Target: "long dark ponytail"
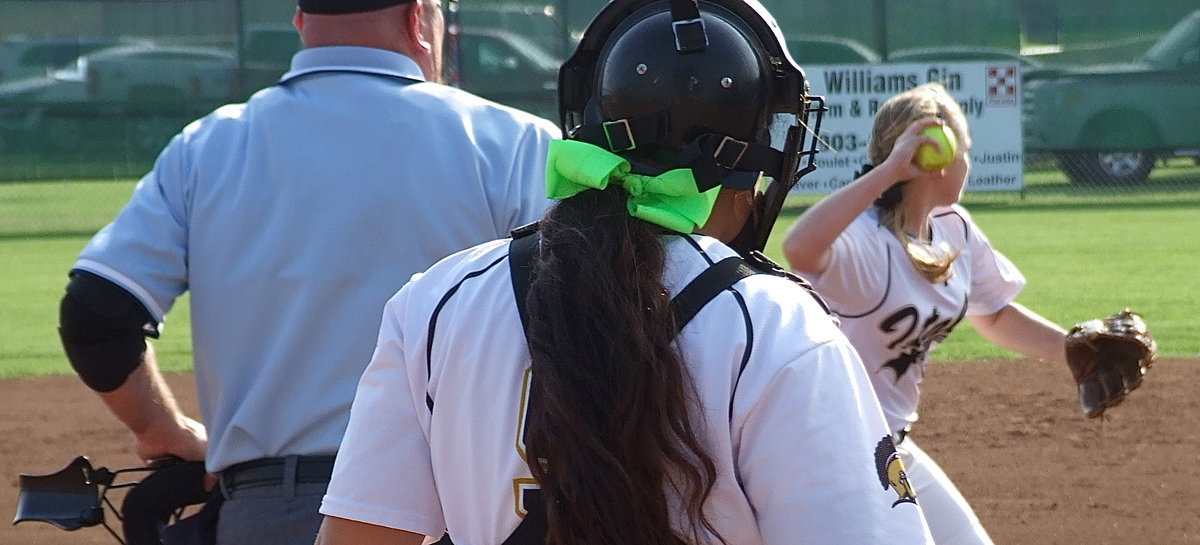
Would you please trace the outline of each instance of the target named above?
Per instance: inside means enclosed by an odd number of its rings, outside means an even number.
[[[604,190],[589,190],[558,203],[541,222],[541,248],[532,268],[532,284],[527,301],[533,381],[525,441],[528,465],[540,486],[549,524],[547,545],[620,544],[663,545],[699,541],[702,530],[717,534],[701,509],[716,479],[716,470],[693,426],[695,390],[674,341],[676,330],[662,278],[666,257],[661,228],[629,216],[626,210],[627,193],[615,184]],[[681,505],[690,528],[673,530],[672,505]],[[668,500],[667,494],[678,494],[681,504]]]

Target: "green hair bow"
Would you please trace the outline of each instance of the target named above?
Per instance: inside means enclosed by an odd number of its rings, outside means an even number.
[[[701,193],[698,189],[691,169],[674,169],[656,176],[650,176],[631,173],[630,163],[622,157],[594,145],[572,140],[555,140],[550,143],[546,176],[547,198],[562,200],[590,189],[605,189],[610,182],[619,184],[630,194],[626,207],[630,215],[680,233],[690,233],[707,223],[719,191],[719,186]]]

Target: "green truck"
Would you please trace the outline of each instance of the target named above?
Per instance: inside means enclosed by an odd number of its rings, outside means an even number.
[[[1196,10],[1177,24],[1134,62],[1128,64],[1073,68],[1043,68],[1027,71],[1022,92],[1024,148],[1025,152],[1052,155],[1073,182],[1124,185],[1143,182],[1160,159],[1178,156],[1191,156],[1200,162],[1200,10]]]

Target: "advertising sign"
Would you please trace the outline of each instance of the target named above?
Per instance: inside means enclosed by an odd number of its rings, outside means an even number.
[[[818,169],[801,179],[794,193],[828,193],[849,183],[867,161],[867,151],[874,114],[885,101],[892,96],[927,82],[940,81],[963,108],[970,128],[972,144],[970,152],[972,165],[967,191],[1020,190],[1023,184],[1023,159],[1020,110],[1019,64],[1007,61],[967,62],[917,64],[817,65],[804,67],[813,94],[824,96],[828,108],[821,129],[821,150],[816,159]]]

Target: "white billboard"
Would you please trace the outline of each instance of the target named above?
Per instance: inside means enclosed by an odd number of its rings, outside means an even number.
[[[967,62],[914,64],[834,65],[804,66],[813,94],[824,96],[828,108],[821,129],[821,150],[816,159],[818,169],[802,178],[794,191],[798,193],[828,193],[849,183],[867,161],[867,150],[874,114],[889,97],[927,82],[940,81],[961,104],[970,126],[973,145],[970,154],[973,165],[966,190],[1020,190],[1023,184],[1023,159],[1020,111],[1019,65],[1014,61]]]

